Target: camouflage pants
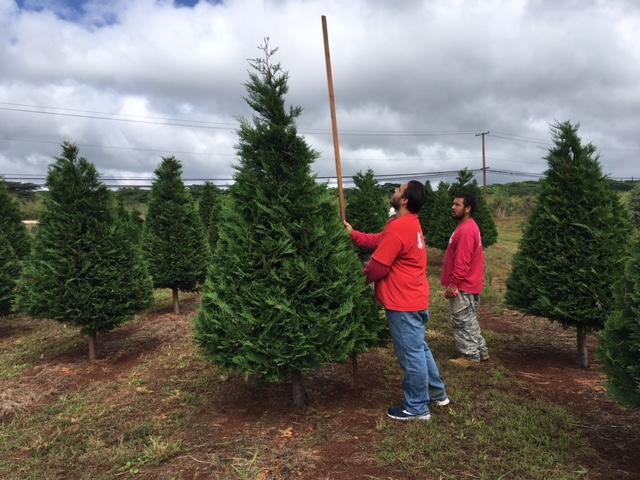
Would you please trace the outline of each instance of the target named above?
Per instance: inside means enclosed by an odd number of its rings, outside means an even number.
[[[482,335],[479,320],[479,295],[460,292],[458,296],[449,299],[450,304],[451,320],[453,328],[453,334],[456,347],[460,354],[474,360],[478,360],[489,355],[485,340]]]

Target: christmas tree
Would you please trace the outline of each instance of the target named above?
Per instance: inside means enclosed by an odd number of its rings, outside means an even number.
[[[636,240],[633,245],[631,257],[628,261],[622,277],[618,283],[615,293],[615,311],[606,321],[599,342],[599,357],[602,361],[609,380],[609,390],[617,400],[626,404],[640,406],[640,243]]]
[[[172,288],[174,313],[179,313],[178,290],[191,291],[204,281],[210,257],[210,251],[205,236],[203,226],[191,196],[183,184],[181,163],[173,157],[166,157],[155,171],[156,178],[153,182],[143,237],[143,247],[155,288]]]
[[[437,189],[433,194],[432,204],[430,209],[427,213],[429,219],[426,231],[426,241],[428,246],[444,250],[447,248],[451,235],[456,227],[457,223],[451,216],[451,207],[453,199],[450,193],[450,184],[444,182],[440,182]]]
[[[325,188],[314,181],[310,167],[317,155],[296,132],[295,120],[301,112],[299,107],[285,108],[288,76],[272,59],[273,52],[266,43],[262,48],[265,57],[250,62],[254,69],[246,86],[248,94],[246,100],[255,113],[252,123],[243,119],[240,128],[235,183],[230,189],[231,203],[223,208],[218,242],[204,291],[202,308],[196,322],[197,339],[208,357],[218,365],[243,372],[271,382],[292,381],[293,404],[300,406],[305,402],[302,375],[329,362],[343,361],[377,343],[384,327],[373,301],[372,292],[361,273],[362,267],[343,227],[335,199]]]
[[[108,331],[121,324],[151,301],[150,281],[142,264],[140,254],[126,236],[118,222],[112,197],[106,186],[100,182],[97,171],[92,163],[79,155],[76,145],[63,143],[62,154],[49,168],[47,180],[48,194],[45,198],[45,208],[37,230],[32,254],[26,263],[16,289],[16,303],[18,310],[36,317],[52,319],[77,325],[89,339],[89,358],[95,359],[96,335]]]
[[[435,194],[432,188],[431,184],[428,179],[425,183],[425,202],[419,213],[419,217],[422,229],[425,236],[429,230],[429,225]]]
[[[356,186],[349,193],[346,214],[347,219],[354,229],[366,232],[378,232],[382,231],[388,219],[389,201],[383,194],[375,178],[373,171],[369,169],[366,173],[359,172],[354,175],[353,180]]]
[[[622,208],[617,194],[613,192],[601,170],[595,147],[591,144],[583,145],[578,133],[578,127],[568,122],[553,125],[554,144],[546,157],[549,167],[542,183],[537,205],[527,225],[517,253],[513,259],[513,270],[507,282],[506,300],[512,306],[528,314],[544,316],[568,326],[576,326],[580,364],[586,368],[589,364],[586,345],[586,336],[589,331],[600,329],[612,310],[612,286],[623,267],[623,256],[630,229],[626,213]]]
[[[202,195],[198,206],[198,210],[210,248],[211,252],[215,249],[218,233],[218,226],[220,219],[220,192],[218,188],[210,182],[206,182],[202,191]]]
[[[21,260],[28,256],[30,252],[31,242],[29,235],[22,221],[18,204],[15,200],[9,193],[7,186],[4,180],[0,178],[0,234],[3,234],[9,242],[17,258]]]
[[[4,234],[0,231],[0,317],[11,313],[14,294],[14,290],[20,271],[20,264],[10,243]]]
[[[629,209],[632,222],[636,229],[640,229],[640,183],[637,183],[629,193]]]

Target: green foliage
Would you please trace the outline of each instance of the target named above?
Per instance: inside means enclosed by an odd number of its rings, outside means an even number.
[[[591,144],[583,145],[577,133],[578,126],[565,122],[553,125],[554,145],[546,156],[549,166],[546,179],[542,183],[538,203],[525,229],[518,253],[514,256],[512,273],[507,282],[506,300],[512,306],[526,313],[548,317],[567,325],[574,325],[598,330],[612,310],[612,285],[622,268],[623,255],[629,232],[629,226],[617,194],[611,190],[598,161],[595,147]]]
[[[640,406],[640,242],[635,241],[632,248],[632,254],[625,267],[624,273],[617,285],[615,293],[615,311],[607,320],[600,336],[599,347],[599,356],[603,363],[603,368],[608,377],[609,390],[616,399],[625,404]]]
[[[173,157],[165,157],[155,172],[156,178],[153,183],[143,237],[143,246],[155,287],[185,290],[194,290],[198,284],[204,281],[210,256],[210,252],[204,233],[204,229],[194,203],[181,178],[182,172],[181,163]]]
[[[509,196],[536,196],[540,193],[541,181],[523,181],[521,182],[515,182],[500,184],[495,184],[487,186],[488,193],[493,194],[503,194]]]
[[[432,188],[431,184],[428,179],[425,183],[425,202],[419,212],[419,217],[422,229],[424,234],[429,231],[430,227],[429,224],[434,201],[435,199],[435,193]]]
[[[143,225],[143,221],[138,210],[131,211],[126,208],[122,197],[117,197],[116,202],[116,214],[125,235],[134,245],[139,245],[141,240]]]
[[[14,198],[10,195],[5,182],[0,177],[0,234],[4,235],[10,243],[15,254],[19,260],[24,259],[30,253],[31,242],[26,228],[21,220],[20,208]]]
[[[373,170],[369,169],[366,173],[358,172],[353,177],[355,188],[349,190],[347,200],[346,214],[348,222],[357,230],[368,232],[379,232],[383,230],[388,218],[389,203],[375,179]]]
[[[36,233],[32,254],[25,265],[16,290],[16,304],[18,310],[36,317],[53,319],[78,325],[85,334],[92,336],[99,332],[108,331],[124,322],[151,301],[151,284],[137,249],[131,244],[117,220],[111,195],[105,185],[101,183],[94,165],[79,155],[75,145],[64,142],[62,155],[49,167],[47,182],[49,193],[45,200],[45,210]]]
[[[5,235],[0,232],[0,316],[9,314],[11,312],[15,286],[17,280],[20,273],[20,264],[10,243]]]
[[[428,228],[425,228],[427,245],[442,250],[446,249],[452,233],[456,227],[457,223],[451,216],[451,212],[452,198],[450,192],[450,184],[444,182],[440,182],[436,191],[434,192],[432,201],[431,208],[428,212],[428,220],[427,224]]]
[[[217,240],[220,217],[220,192],[218,188],[207,181],[202,189],[201,196],[198,206],[198,212],[200,216],[211,251],[214,251]]]
[[[234,184],[230,190],[231,202],[223,206],[218,241],[204,290],[202,307],[196,322],[196,336],[207,356],[217,364],[275,382],[283,381],[292,374],[307,372],[328,362],[343,361],[356,352],[364,351],[377,342],[384,327],[374,304],[372,292],[361,272],[362,266],[342,226],[335,197],[314,181],[310,166],[317,155],[297,133],[294,121],[301,111],[299,107],[285,108],[288,75],[270,61],[273,51],[264,45],[265,58],[253,60],[246,100],[255,113],[252,123],[242,120],[237,148],[240,159]]]
[[[640,182],[629,192],[629,209],[632,222],[636,229],[640,229]]]

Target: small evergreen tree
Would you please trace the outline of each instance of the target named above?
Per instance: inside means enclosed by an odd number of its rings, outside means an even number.
[[[431,207],[428,213],[428,227],[426,231],[426,240],[428,246],[444,250],[447,248],[451,235],[457,224],[451,215],[451,207],[453,199],[450,194],[450,184],[444,182],[440,182],[437,189],[434,193]]]
[[[126,237],[116,218],[115,209],[110,192],[100,181],[94,165],[84,158],[78,156],[78,148],[74,145],[64,142],[61,155],[49,168],[47,183],[49,193],[45,200],[45,208],[37,230],[32,254],[26,262],[16,289],[16,305],[19,311],[41,318],[47,318],[79,325],[89,341],[89,358],[95,359],[96,334],[114,329],[151,301],[150,281],[137,250]]]
[[[302,375],[329,362],[342,361],[378,342],[384,326],[374,305],[372,293],[361,272],[362,267],[348,239],[338,213],[337,203],[324,186],[318,185],[311,174],[310,166],[317,155],[296,132],[295,119],[300,113],[300,107],[285,109],[288,75],[276,64],[271,63],[272,51],[264,44],[265,58],[250,62],[255,71],[246,85],[248,93],[246,100],[255,113],[252,124],[243,119],[239,132],[238,154],[240,158],[234,184],[230,189],[231,203],[224,206],[217,245],[204,290],[202,307],[196,322],[196,336],[207,356],[219,365],[244,372],[271,382],[292,381],[293,404],[299,406],[305,402]]]
[[[586,368],[589,364],[586,345],[586,336],[589,331],[600,329],[612,310],[612,286],[622,268],[624,250],[630,229],[617,194],[613,192],[601,170],[595,148],[592,144],[583,145],[577,132],[578,128],[569,122],[553,125],[554,144],[546,158],[550,167],[542,184],[537,205],[527,225],[517,253],[513,259],[513,270],[507,282],[506,300],[512,306],[528,314],[544,316],[568,326],[576,326],[580,364]]]
[[[640,183],[639,181],[630,192],[629,201],[629,209],[632,222],[636,229],[640,230]]]
[[[119,195],[116,200],[116,214],[120,222],[126,236],[136,245],[140,244],[140,239],[141,239],[143,223],[140,218],[136,216],[136,213],[139,215],[139,212],[131,212],[126,207],[122,198]]]
[[[10,195],[6,184],[4,180],[0,177],[0,234],[3,234],[9,242],[16,256],[20,260],[25,259],[29,254],[31,245],[31,241],[27,230],[22,221],[18,204],[14,198]]]
[[[631,257],[627,263],[622,277],[616,288],[615,297],[615,311],[607,320],[600,336],[599,347],[599,357],[603,363],[604,370],[608,377],[609,390],[616,399],[622,403],[636,406],[640,406],[640,242],[636,240],[633,245]]]
[[[355,187],[350,192],[346,209],[346,215],[347,219],[356,230],[367,232],[379,232],[383,230],[388,218],[389,202],[384,196],[375,178],[373,170],[369,169],[366,173],[358,172],[353,177]]]
[[[143,239],[143,246],[155,288],[172,288],[174,313],[179,313],[178,290],[192,291],[204,281],[210,256],[210,251],[204,233],[204,228],[195,207],[194,203],[181,178],[182,172],[181,163],[174,157],[165,157],[155,172],[156,177],[152,186]]]
[[[20,264],[10,243],[4,234],[0,233],[0,317],[11,313],[14,294],[14,290],[16,282],[20,273]]]
[[[200,216],[211,251],[213,252],[217,241],[218,231],[218,226],[220,219],[220,193],[218,188],[210,182],[206,182],[202,190],[202,195],[198,207],[198,212]]]

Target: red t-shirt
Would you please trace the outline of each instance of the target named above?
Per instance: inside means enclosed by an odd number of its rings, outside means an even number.
[[[457,227],[451,236],[446,252],[441,278],[441,283],[443,287],[454,286],[466,293],[481,294],[484,284],[484,253],[482,245],[481,234],[477,223],[472,218],[465,221]]]
[[[409,213],[395,220],[388,222],[381,236],[380,242],[371,257],[378,262],[391,268],[387,276],[376,282],[375,287],[377,300],[388,310],[410,312],[426,310],[429,306],[429,285],[426,274],[427,268],[427,250],[421,226],[417,215]]]

